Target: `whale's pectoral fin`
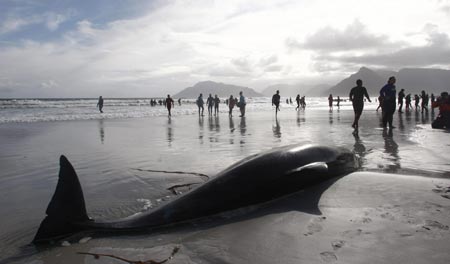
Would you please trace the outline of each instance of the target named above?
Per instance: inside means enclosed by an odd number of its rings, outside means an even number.
[[[36,235],[33,240],[34,243],[44,241],[46,241],[80,231],[76,225],[77,222],[83,222],[89,220],[86,210],[83,194],[77,175],[73,167],[63,154],[60,158],[60,165],[59,178],[55,192],[47,208],[46,212],[47,216],[42,222]]]
[[[328,165],[324,162],[313,162],[294,169],[290,170],[286,172],[286,175],[291,175],[301,173],[315,173],[313,174],[320,173],[324,173],[328,172]]]

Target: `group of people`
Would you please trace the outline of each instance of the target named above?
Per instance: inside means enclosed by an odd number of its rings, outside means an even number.
[[[411,100],[411,94],[405,95],[404,89],[401,89],[397,96],[395,83],[396,79],[393,75],[380,90],[378,99],[379,105],[377,109],[382,108],[382,124],[383,128],[393,129],[393,116],[396,110],[397,105],[399,105],[398,112],[403,114],[403,103],[405,100],[405,111],[412,109]],[[439,114],[432,124],[432,128],[450,128],[450,100],[448,92],[443,92],[437,99],[431,93],[431,103],[432,109],[439,108]],[[362,80],[358,79],[356,82],[356,86],[351,89],[349,94],[349,98],[352,103],[354,114],[354,119],[352,126],[356,131],[359,126],[359,122],[364,106],[364,98],[371,102],[367,90],[363,85]],[[240,117],[245,117],[246,99],[241,91],[238,98],[231,95],[225,102],[229,108],[229,116],[232,117],[232,111],[236,105],[239,109],[241,114]],[[428,112],[429,95],[423,90],[420,95],[414,95],[416,112],[419,110],[419,105],[420,99],[422,112]],[[209,115],[213,114],[214,107],[214,115],[218,115],[219,111],[219,106],[221,101],[217,95],[213,97],[210,93],[206,101]],[[280,110],[280,103],[281,99],[279,89],[272,97],[272,106],[275,106],[275,116]],[[203,96],[201,93],[196,101],[200,117],[204,115],[204,103]],[[167,109],[169,117],[171,116],[171,110],[174,105],[174,101],[168,94],[167,97],[163,102]],[[296,98],[297,104],[296,110],[306,107],[305,96],[301,97],[298,94]],[[103,99],[100,95],[97,106],[102,114],[103,112]],[[331,94],[328,98],[330,109],[332,108],[333,97]],[[338,95],[338,107],[341,98]],[[181,98],[178,101],[181,106]],[[155,105],[157,100],[154,100]]]
[[[380,103],[377,109],[382,108],[382,127],[391,129],[394,128],[393,124],[393,114],[395,113],[397,104],[399,105],[398,113],[403,113],[402,109],[403,105],[403,101],[405,98],[406,111],[412,110],[411,101],[411,95],[409,94],[405,96],[404,89],[401,89],[398,95],[398,100],[396,100],[396,78],[392,75],[388,80],[387,84],[382,87],[378,98]],[[450,128],[450,100],[447,92],[443,92],[436,100],[433,94],[431,95],[432,107],[434,108],[439,107],[440,112],[437,118],[433,121],[432,126],[434,128]],[[364,98],[365,96],[370,103],[371,101],[367,92],[366,88],[362,86],[362,80],[357,80],[356,82],[357,86],[351,89],[349,96],[353,106],[355,117],[352,127],[356,129],[358,128],[358,122],[364,106]],[[419,108],[419,100],[422,99],[422,105],[421,103],[422,112],[428,112],[428,105],[429,97],[423,89],[420,96],[415,95],[415,102],[416,112]]]
[[[415,110],[418,111],[421,109],[421,113],[428,112],[428,107],[430,99],[431,97],[431,103],[432,105],[435,101],[435,97],[433,93],[432,93],[430,97],[424,90],[422,90],[420,95],[417,94],[416,93],[412,99],[411,93],[406,95],[405,96],[404,89],[400,89],[402,90],[398,93],[398,100],[399,110],[398,108],[399,113],[403,113],[402,109],[403,107],[403,100],[405,103],[405,111],[409,111],[413,108],[412,104],[412,100],[414,100],[415,104]]]
[[[244,96],[242,91],[240,91],[239,94],[239,100],[236,96],[236,98],[232,95],[227,99],[226,100],[226,104],[228,105],[229,109],[229,116],[232,117],[232,112],[235,106],[239,107],[241,113],[240,117],[245,117],[246,100]],[[209,96],[206,101],[206,103],[208,107],[208,111],[209,115],[212,115],[212,109],[214,106],[214,115],[217,115],[219,112],[219,105],[221,101],[220,100],[217,95],[217,93],[214,98],[210,93]],[[204,102],[202,93],[200,93],[200,94],[196,101],[197,107],[198,105],[199,116],[204,116]]]

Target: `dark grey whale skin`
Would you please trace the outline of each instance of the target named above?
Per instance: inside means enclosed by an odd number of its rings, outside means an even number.
[[[358,167],[358,161],[352,152],[344,148],[315,145],[288,145],[250,156],[232,165],[218,174],[214,178],[188,193],[183,195],[163,206],[148,212],[111,222],[99,222],[89,219],[85,207],[84,197],[75,171],[65,156],[60,157],[60,169],[58,185],[46,212],[47,216],[42,222],[33,242],[37,243],[57,239],[77,232],[89,230],[134,230],[157,227],[195,219],[272,200],[293,193],[335,177],[344,175],[355,171]]]

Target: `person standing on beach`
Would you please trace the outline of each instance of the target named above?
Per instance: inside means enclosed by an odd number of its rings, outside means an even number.
[[[174,101],[170,96],[168,93],[166,100],[165,101],[166,108],[168,109],[168,116],[171,117],[171,109],[174,105]]]
[[[404,89],[400,89],[402,90],[398,93],[398,100],[399,110],[398,108],[399,113],[403,113],[402,110],[403,104],[403,100],[405,96]]]
[[[416,111],[417,111],[419,107],[420,97],[416,94],[414,95],[415,107]]]
[[[214,115],[216,116],[219,112],[219,108],[220,100],[217,94],[216,94],[214,98]]]
[[[181,98],[179,98],[178,101],[179,106],[181,106]]]
[[[97,106],[99,109],[100,113],[103,113],[102,109],[103,107],[104,101],[101,95],[98,100]]]
[[[200,93],[199,97],[198,97],[196,102],[199,110],[199,117],[200,115],[203,116],[204,114],[203,115],[204,111],[204,102],[203,100],[202,93]]]
[[[246,101],[242,91],[240,91],[239,94],[240,96],[238,105],[240,109],[241,114],[240,117],[245,117],[245,113]]]
[[[337,106],[339,110],[340,107],[340,96],[338,96],[337,99]]]
[[[380,95],[383,99],[382,114],[382,120],[383,128],[386,128],[388,123],[390,129],[395,128],[392,124],[393,120],[393,114],[395,113],[396,107],[396,88],[394,84],[395,84],[396,80],[394,76],[392,76],[388,79],[388,83],[382,87],[380,91]]]
[[[280,100],[279,89],[278,91],[277,89],[276,94],[273,95],[272,100],[272,106],[274,105],[276,106],[275,111],[276,116],[277,116],[277,112],[281,110],[279,108]]]
[[[208,96],[206,103],[208,108],[208,114],[211,115],[212,115],[212,111],[214,104],[214,99],[211,94],[209,94],[209,98]]]
[[[329,104],[329,109],[332,110],[332,107],[333,97],[331,93],[328,98]]]
[[[230,97],[228,101],[229,113],[229,117],[232,117],[232,111],[236,103],[235,98],[234,100],[233,95],[230,95]]]
[[[367,98],[370,103],[371,101],[367,92],[366,88],[362,86],[363,82],[359,78],[356,82],[357,86],[351,89],[349,96],[350,101],[352,101],[352,103],[354,111],[355,116],[354,117],[354,121],[352,125],[353,128],[358,129],[359,124],[358,123],[364,107],[364,96]]]

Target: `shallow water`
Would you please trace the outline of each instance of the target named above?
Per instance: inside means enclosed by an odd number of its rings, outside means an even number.
[[[366,108],[360,121],[359,134],[354,134],[350,126],[353,120],[353,110],[347,105],[329,112],[326,106],[296,112],[292,106],[284,106],[276,119],[270,108],[250,107],[246,118],[239,118],[236,110],[233,119],[223,112],[217,117],[175,113],[171,119],[161,116],[141,118],[109,119],[45,122],[11,122],[0,124],[0,191],[3,195],[0,201],[1,224],[0,237],[1,259],[10,262],[12,257],[31,255],[28,260],[39,259],[35,248],[27,245],[31,240],[45,214],[45,210],[55,188],[59,166],[59,155],[64,154],[71,161],[79,176],[90,216],[99,219],[116,219],[149,209],[174,197],[166,189],[175,184],[190,182],[202,183],[204,179],[195,175],[152,172],[144,170],[181,171],[204,173],[211,176],[235,162],[252,154],[278,146],[301,143],[315,143],[347,147],[352,150],[362,159],[362,170],[422,175],[433,177],[450,177],[450,162],[448,155],[450,148],[448,131],[431,129],[432,114],[423,115],[418,112],[395,114],[394,121],[396,128],[391,133],[379,128],[380,113],[375,112],[376,104],[370,104]]]

